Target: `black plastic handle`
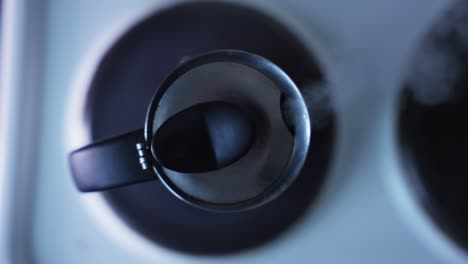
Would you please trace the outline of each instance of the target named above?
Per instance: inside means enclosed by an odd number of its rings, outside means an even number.
[[[126,134],[91,144],[74,151],[70,153],[69,159],[72,175],[79,190],[83,192],[106,190],[123,186],[158,179],[151,168],[144,170],[140,162],[140,158],[136,144],[144,142],[144,135],[143,128]]]

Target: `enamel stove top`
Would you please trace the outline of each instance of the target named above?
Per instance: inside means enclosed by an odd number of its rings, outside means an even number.
[[[418,190],[412,182],[411,170],[403,162],[398,133],[400,99],[415,51],[430,28],[455,2],[438,0],[357,1],[228,1],[270,17],[294,35],[313,56],[321,78],[326,81],[334,109],[334,135],[329,147],[331,151],[323,181],[298,218],[280,233],[267,241],[234,253],[220,254],[193,253],[159,243],[151,227],[138,229],[134,225],[142,225],[120,200],[108,194],[79,194],[70,176],[66,158],[68,151],[87,143],[109,132],[86,119],[86,95],[95,72],[102,58],[123,34],[146,18],[182,2],[150,0],[92,1],[43,1],[9,0],[3,2],[1,59],[0,136],[0,263],[262,263],[468,263],[468,253],[460,239],[437,222],[420,202]],[[128,199],[140,199],[129,194]]]

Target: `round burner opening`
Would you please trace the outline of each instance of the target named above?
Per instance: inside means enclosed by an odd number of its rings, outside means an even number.
[[[166,190],[159,181],[145,183],[104,192],[102,196],[118,217],[136,232],[157,244],[170,249],[192,254],[211,255],[230,254],[260,246],[280,236],[302,216],[311,206],[327,173],[332,155],[335,131],[335,116],[329,108],[329,94],[324,75],[312,53],[296,35],[275,19],[254,9],[235,4],[197,2],[180,4],[158,11],[134,26],[118,39],[101,60],[91,81],[84,111],[91,140],[94,141],[140,128],[144,121],[147,106],[155,90],[168,74],[180,63],[190,57],[214,50],[227,49],[242,50],[260,55],[274,62],[290,76],[299,88],[307,91],[307,96],[313,98],[315,93],[320,94],[320,100],[314,100],[311,116],[313,138],[306,162],[300,175],[288,190],[269,204],[249,211],[232,213],[210,212],[193,207],[179,200]],[[316,120],[320,121],[318,125],[314,126]]]
[[[431,217],[446,234],[467,250],[468,244],[468,203],[468,165],[468,7],[466,1],[460,1],[433,25],[419,47],[416,51],[406,86],[400,97],[399,127],[398,132],[402,159],[419,200]]]

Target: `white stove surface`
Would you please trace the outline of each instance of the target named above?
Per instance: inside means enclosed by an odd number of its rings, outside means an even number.
[[[97,61],[108,46],[124,31],[147,14],[170,3],[170,1],[144,0],[83,0],[79,1],[55,0],[43,1],[7,0],[4,4],[2,51],[1,99],[0,167],[0,255],[1,263],[179,263],[463,263],[468,263],[468,256],[441,232],[424,213],[407,184],[398,157],[395,139],[396,100],[411,53],[429,25],[452,2],[440,0],[386,0],[243,1],[278,17],[298,33],[314,51],[333,86],[338,112],[337,142],[330,173],[316,203],[297,224],[276,240],[258,248],[237,254],[222,256],[192,256],[163,248],[141,237],[118,220],[97,194],[79,194],[75,188],[66,163],[67,150],[78,144],[82,135],[71,135],[69,126],[73,121],[76,90],[87,81]]]

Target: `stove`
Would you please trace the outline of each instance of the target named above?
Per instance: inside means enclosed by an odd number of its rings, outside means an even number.
[[[0,133],[0,263],[305,263],[468,263],[467,247],[460,228],[452,228],[458,223],[441,221],[442,210],[427,209],[436,203],[421,194],[426,185],[415,183],[414,176],[425,169],[407,164],[405,148],[412,149],[414,138],[401,136],[403,95],[414,83],[410,80],[418,66],[417,54],[430,32],[453,32],[437,26],[446,13],[463,7],[460,2],[439,0],[351,1],[217,1],[122,0],[118,1],[47,1],[7,0],[2,2]],[[296,197],[298,209],[284,208],[275,217],[296,213],[276,226],[274,217],[259,220],[250,236],[243,228],[239,236],[222,235],[205,237],[196,228],[210,228],[201,224],[188,229],[185,222],[167,223],[175,219],[159,217],[157,201],[142,207],[140,202],[152,197],[152,191],[165,191],[152,183],[101,193],[79,193],[73,183],[67,160],[68,151],[102,138],[125,132],[143,122],[132,117],[145,109],[137,103],[153,91],[135,88],[136,95],[126,98],[125,77],[135,78],[145,67],[126,73],[124,64],[133,60],[134,65],[153,65],[155,57],[161,60],[155,79],[140,79],[138,84],[157,83],[184,56],[218,48],[237,48],[259,53],[275,61],[287,71],[294,72],[298,83],[314,80],[325,86],[303,96],[314,103],[311,112],[324,111],[330,113],[321,134],[311,145],[315,155],[295,190],[305,193]],[[161,27],[150,34],[139,32],[145,27]],[[422,96],[420,101],[428,105],[439,104]],[[115,120],[110,119],[111,111],[121,111]],[[114,97],[105,96],[104,90],[116,91]],[[195,216],[182,210],[181,216],[187,219]],[[225,223],[223,215],[211,224]],[[166,234],[164,224],[175,226]],[[145,58],[146,49],[156,51]],[[416,124],[411,118],[407,124]]]

